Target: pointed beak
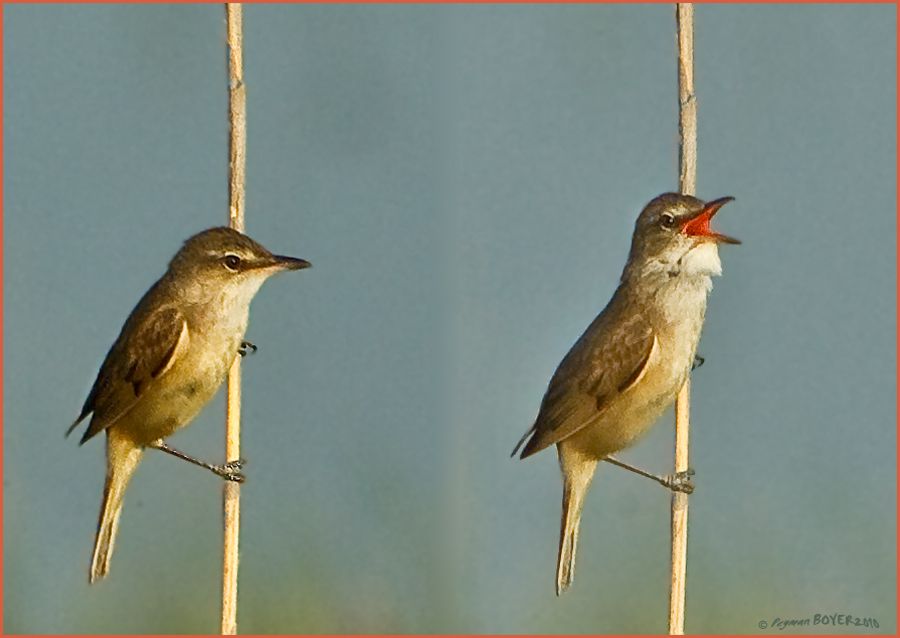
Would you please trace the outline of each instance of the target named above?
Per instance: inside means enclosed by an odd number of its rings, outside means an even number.
[[[279,255],[274,255],[273,258],[274,262],[273,267],[282,270],[299,270],[309,268],[313,265],[308,261],[303,259]]]
[[[681,229],[684,234],[703,239],[708,239],[719,243],[740,244],[741,240],[713,231],[710,226],[711,220],[723,205],[735,199],[729,196],[710,201],[702,208],[700,212],[685,221]]]

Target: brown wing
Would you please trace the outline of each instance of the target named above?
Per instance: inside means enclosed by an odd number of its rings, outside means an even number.
[[[567,354],[554,374],[544,398],[536,421],[529,433],[533,433],[520,458],[525,458],[570,436],[599,417],[613,399],[637,382],[643,374],[655,344],[656,338],[649,323],[639,312],[621,314],[623,308],[613,309],[613,303],[600,314]]]
[[[93,412],[91,423],[81,440],[81,444],[110,426],[137,404],[151,382],[165,373],[184,349],[189,339],[186,320],[178,310],[172,307],[165,307],[143,316],[140,303],[125,325],[119,337],[108,353],[78,419],[67,431],[67,435],[89,414]]]

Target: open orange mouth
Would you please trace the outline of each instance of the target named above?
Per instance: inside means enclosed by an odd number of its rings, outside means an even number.
[[[704,239],[709,239],[716,242],[734,244],[740,244],[741,240],[713,231],[710,225],[712,217],[727,203],[735,199],[729,196],[721,198],[708,202],[699,213],[686,221],[681,228],[681,231],[687,235]]]

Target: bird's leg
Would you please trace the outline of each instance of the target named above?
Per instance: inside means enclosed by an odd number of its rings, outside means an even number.
[[[694,489],[694,485],[691,478],[695,473],[693,469],[664,476],[656,475],[636,467],[623,462],[613,457],[607,456],[603,460],[655,481],[675,492],[683,492],[688,494],[692,493]]]
[[[705,362],[705,358],[699,355],[695,354],[691,369],[692,371],[702,366]]]
[[[167,445],[162,439],[150,443],[149,447],[165,452],[180,459],[207,469],[226,480],[237,482],[244,482],[246,477],[242,474],[241,470],[246,461],[242,459],[220,465],[211,464],[200,460]]]
[[[242,341],[238,349],[238,354],[243,357],[249,354],[254,354],[258,350],[257,346],[252,343],[248,341]]]

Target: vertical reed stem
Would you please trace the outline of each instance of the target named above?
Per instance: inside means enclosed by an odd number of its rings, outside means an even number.
[[[676,8],[678,55],[680,155],[679,166],[679,185],[681,193],[693,195],[696,191],[697,115],[693,73],[693,5],[689,3],[677,3]],[[683,635],[684,629],[688,526],[688,498],[686,493],[676,492],[672,495],[671,510],[671,578],[669,626],[669,635]],[[689,434],[690,382],[688,378],[678,394],[675,406],[675,472],[685,472],[689,466]]]
[[[226,13],[229,74],[230,166],[229,188],[230,206],[229,220],[231,228],[244,232],[245,175],[246,155],[246,96],[243,81],[242,52],[242,6],[238,3],[226,3]],[[224,487],[223,503],[224,517],[223,565],[221,635],[235,635],[237,631],[237,599],[240,515],[240,487],[237,482],[226,481]],[[226,433],[226,462],[240,460],[241,359],[238,355],[229,372],[227,382]]]

